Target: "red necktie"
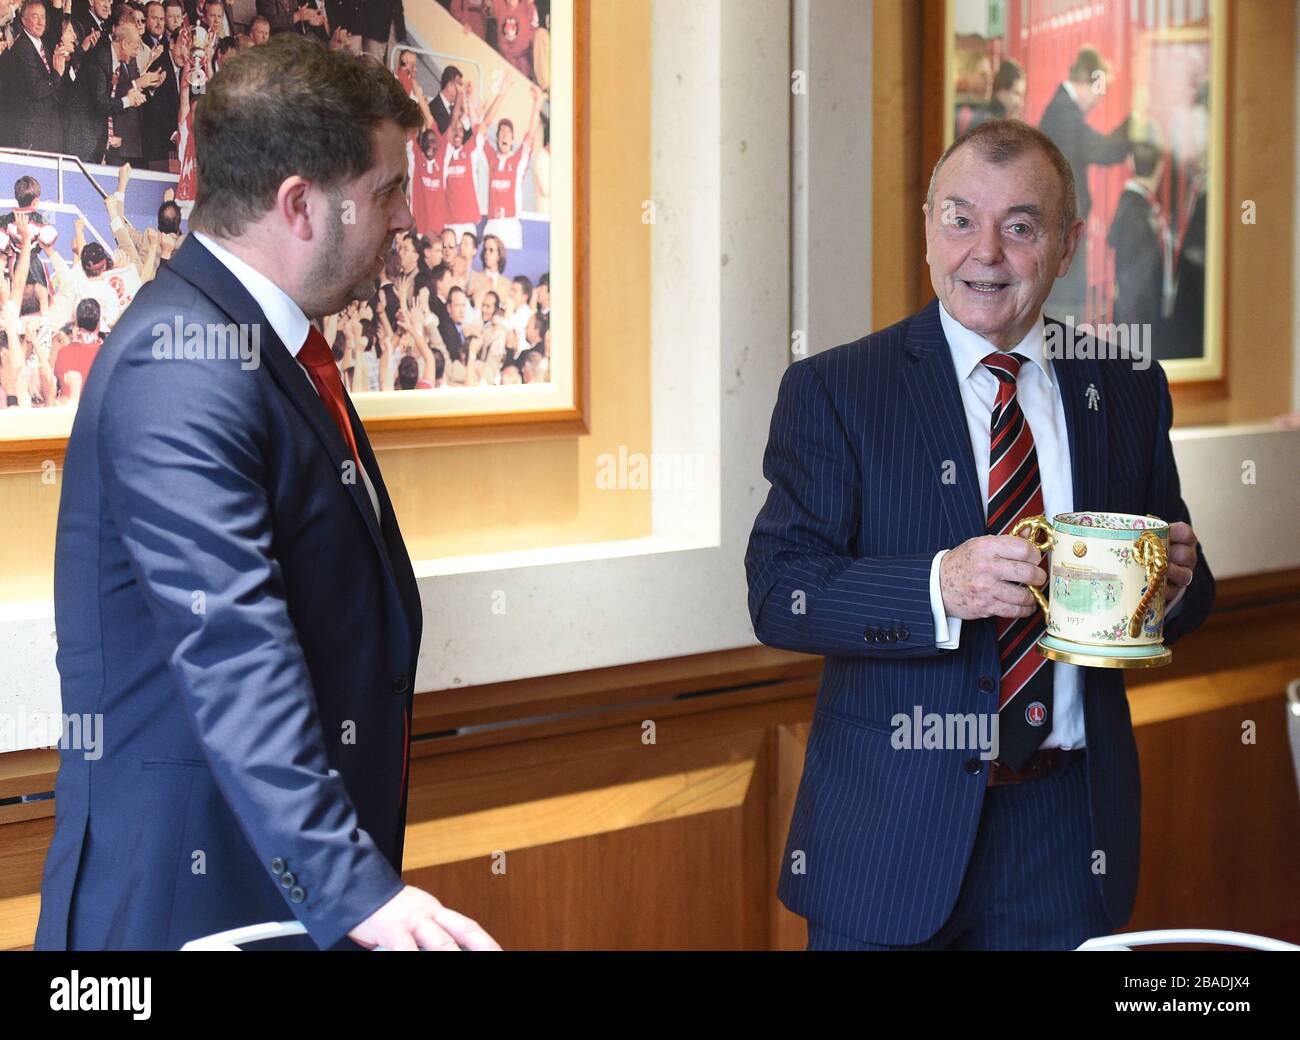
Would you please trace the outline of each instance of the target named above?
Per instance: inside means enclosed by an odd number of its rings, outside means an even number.
[[[359,453],[346,407],[342,379],[331,349],[321,333],[311,326],[306,341],[296,357],[306,370],[322,401],[328,409],[351,452],[353,460],[359,464]]]
[[[1040,476],[1032,432],[1016,398],[1017,376],[1025,357],[996,351],[981,361],[998,379],[998,394],[991,415],[990,434],[988,534],[1007,535],[1019,519],[1045,513]],[[999,704],[999,760],[1019,770],[1052,729],[1052,671],[1049,661],[1034,648],[1046,627],[1040,610],[1036,609],[1027,617],[997,619],[999,654],[1002,671]]]
[[[342,379],[331,349],[321,333],[311,326],[306,341],[296,357],[306,370],[321,399],[333,417],[359,466],[359,454],[345,403]],[[405,788],[409,759],[410,733],[410,714],[404,711],[403,716],[404,727],[402,761],[402,774],[399,790],[399,801]]]

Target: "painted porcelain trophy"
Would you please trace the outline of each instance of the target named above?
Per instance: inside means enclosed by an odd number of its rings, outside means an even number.
[[[1045,657],[1078,665],[1123,668],[1156,667],[1170,663],[1173,652],[1163,645],[1164,601],[1170,530],[1168,523],[1151,516],[1096,511],[1060,513],[1049,523],[1043,515],[1023,518],[1011,529],[1014,536],[1023,534],[1043,554],[1049,576],[1046,597],[1039,588],[1028,587],[1045,614],[1047,630],[1036,646]]]

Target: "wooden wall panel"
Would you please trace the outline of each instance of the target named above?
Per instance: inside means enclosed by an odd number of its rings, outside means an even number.
[[[418,697],[404,877],[481,922],[509,949],[803,949],[806,926],[774,897],[810,727],[821,660],[817,658],[755,647]],[[1143,769],[1143,857],[1138,902],[1130,928],[1197,926],[1247,930],[1300,941],[1300,906],[1293,887],[1300,856],[1300,802],[1284,728],[1285,682],[1300,675],[1300,636],[1292,622],[1300,606],[1300,572],[1222,582],[1218,608],[1204,627],[1178,644],[1172,667],[1131,676],[1130,699]],[[37,919],[41,871],[52,830],[54,801],[18,802],[16,795],[50,790],[54,776],[52,752],[0,756],[0,950],[30,946]],[[1242,744],[1242,720],[1257,722],[1256,743]],[[496,852],[504,852],[505,874],[492,872]],[[654,743],[642,740],[653,722]]]

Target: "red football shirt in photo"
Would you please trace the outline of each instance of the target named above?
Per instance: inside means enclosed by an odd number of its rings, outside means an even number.
[[[476,126],[460,148],[453,147],[450,142],[450,133],[444,150],[442,166],[446,201],[446,224],[476,224],[481,218],[474,182],[473,167],[473,156],[482,146],[481,128]]]
[[[96,357],[102,342],[99,336],[92,333],[88,334],[78,329],[73,340],[60,349],[55,360],[54,373],[61,387],[64,385],[65,375],[70,371],[76,371],[81,374],[83,387],[91,367]]]
[[[437,156],[442,150],[440,144],[433,159],[426,159],[423,153],[416,151],[413,174],[411,181],[411,206],[417,229],[423,235],[438,235],[447,223],[446,195],[442,174],[442,166]]]
[[[523,146],[504,156],[500,155],[492,144],[484,144],[484,153],[487,161],[489,180],[488,211],[487,216],[492,219],[511,218],[516,217],[522,207],[522,183],[521,174],[527,169],[530,150],[530,144],[525,142]]]

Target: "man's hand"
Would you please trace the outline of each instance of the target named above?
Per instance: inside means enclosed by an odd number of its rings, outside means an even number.
[[[1038,565],[1042,554],[1024,538],[1008,535],[996,536],[988,535],[968,540],[946,554],[940,563],[940,586],[945,612],[949,616],[965,620],[993,617],[1024,617],[1039,609],[1026,585],[1040,586],[1048,579],[1045,570]]]
[[[500,951],[500,946],[476,922],[444,906],[429,893],[409,885],[347,934],[351,939],[368,948],[379,946],[391,951],[424,949],[445,952],[455,952],[462,948],[474,951]]]
[[[1182,521],[1171,524],[1168,566],[1165,591],[1165,606],[1166,614],[1179,601],[1192,579],[1197,558],[1197,539],[1190,525]]]

